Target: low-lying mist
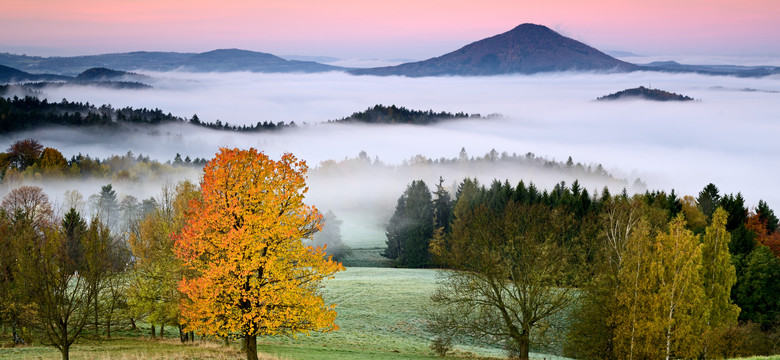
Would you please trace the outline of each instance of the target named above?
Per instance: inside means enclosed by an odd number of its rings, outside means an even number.
[[[654,73],[605,74],[569,73],[528,76],[416,78],[356,76],[338,74],[173,73],[146,73],[155,78],[152,90],[113,90],[78,87],[62,87],[43,91],[50,101],[68,100],[120,106],[155,108],[188,118],[194,114],[207,123],[218,120],[234,125],[253,124],[264,121],[294,121],[300,127],[277,132],[241,133],[203,129],[179,123],[155,128],[139,127],[122,134],[107,134],[101,131],[54,128],[2,136],[0,146],[3,150],[16,140],[33,137],[46,146],[57,148],[68,158],[79,153],[100,157],[132,151],[165,162],[176,155],[212,158],[219,147],[259,148],[277,159],[282,152],[291,152],[314,168],[328,160],[343,160],[365,150],[370,159],[396,165],[419,154],[430,159],[457,157],[462,147],[472,156],[482,156],[490,151],[523,154],[530,152],[559,162],[571,157],[584,165],[599,164],[625,183],[587,182],[586,190],[600,190],[604,185],[629,187],[639,177],[649,188],[695,195],[708,183],[715,183],[723,194],[741,191],[751,207],[763,198],[772,207],[780,207],[780,194],[775,190],[780,171],[778,134],[780,105],[780,77],[746,78]],[[481,169],[479,174],[439,169],[431,173],[396,176],[392,173],[355,173],[327,178],[312,172],[310,201],[324,211],[331,208],[345,223],[341,228],[350,229],[350,216],[343,213],[363,214],[363,204],[355,204],[355,199],[370,199],[369,204],[383,204],[384,214],[378,214],[371,237],[381,237],[382,227],[411,176],[419,176],[432,188],[442,175],[448,188],[462,176],[478,176],[484,183],[495,177],[515,183],[522,179],[546,188],[561,180],[573,181],[566,176],[498,165],[494,170]],[[504,115],[500,118],[450,121],[428,126],[394,125],[317,124],[327,120],[341,118],[376,104],[394,104],[412,109]],[[683,103],[668,103],[641,101],[595,102],[596,97],[642,85],[691,96],[699,101]]]

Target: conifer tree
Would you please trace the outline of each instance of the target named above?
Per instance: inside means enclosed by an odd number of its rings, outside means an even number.
[[[414,180],[398,200],[395,212],[391,218],[386,230],[387,242],[387,248],[382,255],[395,260],[396,266],[405,267],[423,267],[429,265],[431,260],[429,249],[429,245],[434,233],[434,213],[430,190],[422,180]]]

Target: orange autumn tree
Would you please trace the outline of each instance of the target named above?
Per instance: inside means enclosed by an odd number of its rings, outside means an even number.
[[[326,305],[318,289],[321,281],[342,270],[343,266],[325,255],[324,248],[309,247],[303,242],[322,227],[322,217],[314,207],[304,204],[306,163],[287,153],[277,162],[255,149],[243,150],[222,148],[215,158],[206,165],[201,185],[202,198],[191,203],[194,215],[182,231],[175,244],[176,256],[182,260],[188,273],[178,286],[183,295],[182,312],[187,328],[208,335],[242,337],[246,339],[247,359],[257,359],[256,336],[336,330],[334,305]]]

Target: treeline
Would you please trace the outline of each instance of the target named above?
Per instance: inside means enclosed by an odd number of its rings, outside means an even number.
[[[419,110],[411,110],[404,107],[399,107],[395,105],[387,106],[378,104],[373,107],[370,107],[365,110],[360,112],[356,112],[349,116],[341,119],[327,121],[330,123],[357,123],[380,124],[406,124],[425,125],[435,123],[441,120],[463,119],[467,118],[480,119],[484,118],[479,114],[470,114],[462,112],[453,113],[442,111],[437,113],[432,110],[423,111]],[[487,118],[497,117],[497,114],[493,114],[486,117]]]
[[[64,99],[60,102],[50,102],[46,99],[41,100],[34,96],[27,96],[21,97],[15,96],[11,98],[0,97],[0,134],[39,128],[51,125],[115,128],[123,124],[147,124],[154,125],[168,123],[187,123],[197,126],[218,130],[225,130],[241,132],[266,131],[297,127],[294,122],[289,123],[279,122],[260,122],[252,126],[236,126],[216,120],[215,122],[203,122],[195,114],[189,119],[176,116],[158,109],[154,109],[125,107],[117,110],[110,105],[96,106],[90,103],[70,102]]]
[[[273,131],[299,127],[294,121],[288,122],[259,121],[253,125],[232,125],[218,119],[213,122],[204,122],[195,114],[189,119],[154,109],[125,107],[117,110],[108,104],[98,106],[89,103],[70,102],[65,99],[59,102],[50,102],[46,99],[40,100],[34,86],[30,86],[24,91],[31,95],[8,97],[0,96],[0,134],[35,129],[51,125],[115,128],[123,124],[144,124],[155,125],[167,123],[186,123],[210,129],[239,132],[258,132]],[[354,122],[374,124],[413,124],[422,125],[431,124],[441,120],[469,118],[476,119],[486,119],[500,116],[495,114],[484,117],[478,114],[457,113],[410,110],[403,107],[377,105],[362,112],[357,112],[348,117],[337,120],[329,120],[328,123],[349,123]],[[10,85],[1,85],[0,95],[11,90]],[[116,86],[131,86],[123,83],[116,83]],[[303,126],[309,126],[304,121]]]
[[[624,90],[597,98],[598,101],[604,101],[631,98],[639,98],[657,101],[693,101],[694,99],[688,96],[682,95],[658,89],[647,88],[641,85],[640,87]]]
[[[443,280],[432,299],[436,309],[430,312],[430,329],[437,336],[432,347],[445,354],[453,340],[469,337],[503,345],[512,355],[527,359],[529,347],[545,345],[544,335],[567,339],[561,351],[567,356],[588,359],[729,357],[756,354],[777,354],[780,341],[780,235],[777,216],[762,200],[754,210],[748,210],[740,193],[721,195],[715,185],[709,184],[695,197],[655,191],[630,196],[625,192],[613,196],[606,188],[599,194],[590,194],[575,181],[568,187],[564,182],[547,191],[521,181],[517,186],[495,180],[488,188],[471,179],[464,179],[453,196],[439,183],[433,193],[423,181],[413,181],[402,194],[387,228],[387,248],[383,254],[400,267],[443,267],[455,270],[443,272]],[[568,314],[570,326],[556,335],[549,334],[562,323],[556,319]]]
[[[146,177],[158,178],[173,174],[185,167],[199,169],[208,161],[204,158],[191,159],[188,155],[184,158],[179,154],[171,161],[164,163],[159,162],[141,154],[135,155],[129,151],[123,156],[115,155],[104,159],[79,154],[66,159],[59,150],[49,147],[45,147],[35,139],[25,139],[14,142],[5,152],[0,153],[0,177],[3,183],[20,183],[26,180],[54,180],[70,178],[87,178],[110,179],[116,181],[136,181]]]
[[[429,158],[422,155],[416,155],[407,159],[396,165],[384,163],[377,156],[372,160],[365,151],[361,151],[356,157],[339,160],[327,160],[322,162],[313,170],[313,174],[342,175],[349,175],[362,170],[370,170],[374,172],[399,175],[414,175],[417,170],[422,170],[427,173],[463,176],[462,173],[475,174],[494,174],[497,170],[515,173],[539,170],[536,174],[544,173],[560,179],[563,175],[575,178],[596,180],[600,183],[629,188],[635,191],[645,191],[646,185],[640,178],[630,182],[626,179],[617,178],[605,169],[602,164],[575,162],[570,155],[565,162],[537,155],[531,152],[523,154],[504,152],[499,153],[495,148],[482,155],[473,156],[468,154],[465,148],[462,148],[456,157]]]
[[[249,126],[244,125],[240,126],[231,126],[228,122],[222,123],[220,119],[212,123],[206,122],[202,122],[196,114],[188,120],[189,123],[198,126],[218,130],[225,130],[239,132],[256,132],[280,130],[290,128],[296,128],[297,124],[293,121],[289,123],[279,122],[274,123],[269,121],[257,122],[255,125]]]

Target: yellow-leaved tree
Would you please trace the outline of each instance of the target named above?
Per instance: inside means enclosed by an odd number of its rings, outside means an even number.
[[[321,228],[321,216],[314,207],[304,204],[306,163],[287,153],[277,162],[255,149],[243,150],[223,148],[205,167],[201,186],[202,198],[191,202],[193,214],[175,244],[175,252],[185,266],[185,277],[178,286],[182,294],[182,314],[187,328],[209,335],[242,337],[246,339],[247,360],[257,360],[256,336],[330,330],[336,329],[334,305],[326,305],[319,291],[320,281],[343,269],[342,265],[326,256],[324,249],[305,245],[303,241]]]

